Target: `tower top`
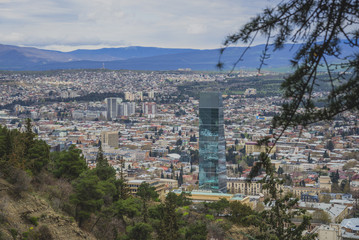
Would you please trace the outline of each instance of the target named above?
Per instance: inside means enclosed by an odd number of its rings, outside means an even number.
[[[218,108],[223,107],[222,96],[223,95],[219,92],[201,92],[200,95],[200,102],[199,107],[202,108]]]

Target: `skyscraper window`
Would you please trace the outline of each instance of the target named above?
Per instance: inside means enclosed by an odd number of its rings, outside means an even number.
[[[227,179],[226,172],[225,145],[223,111],[222,95],[218,92],[204,92],[200,94],[199,119],[199,188],[205,190],[209,190],[213,192],[219,192],[226,193],[226,183]]]

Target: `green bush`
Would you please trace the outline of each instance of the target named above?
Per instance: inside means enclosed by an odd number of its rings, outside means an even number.
[[[214,221],[214,216],[209,214],[205,214],[207,215],[205,216],[207,219],[212,221],[213,219]]]
[[[18,236],[18,231],[17,230],[12,228],[12,229],[9,230],[11,235],[12,236],[14,240],[16,240],[17,234]]]
[[[34,226],[38,226],[38,218],[33,216],[28,219],[32,225],[33,224]]]

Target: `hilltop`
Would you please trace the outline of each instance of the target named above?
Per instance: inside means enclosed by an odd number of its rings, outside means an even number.
[[[135,47],[106,48],[93,50],[82,49],[70,52],[64,52],[40,49],[29,47],[22,47],[6,45],[0,45],[0,70],[35,70],[39,71],[43,70],[66,69],[97,69],[104,68],[114,70],[128,69],[131,70],[176,70],[180,68],[186,68],[194,70],[207,70],[211,71],[216,70],[216,65],[219,59],[220,53],[220,49],[206,49],[204,50],[196,49],[164,48],[133,46]],[[279,51],[269,52],[270,57],[263,68],[271,71],[286,72],[290,70],[290,58],[298,48],[299,44],[294,45],[289,44]],[[259,65],[260,56],[264,48],[264,45],[258,45],[250,48],[247,52],[243,61],[239,62],[236,69],[246,69],[244,70],[256,69]],[[246,49],[243,47],[230,47],[224,53],[221,59],[224,63],[224,69],[229,70],[237,60],[238,56]],[[343,52],[349,54],[352,49],[343,44]]]

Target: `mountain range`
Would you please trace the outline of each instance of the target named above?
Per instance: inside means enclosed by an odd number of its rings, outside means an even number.
[[[104,68],[114,70],[128,69],[129,70],[176,70],[180,68],[189,68],[193,70],[207,70],[211,71],[215,70],[220,56],[220,49],[212,49],[203,50],[195,49],[163,48],[133,46],[135,47],[105,48],[94,50],[77,50],[70,52],[63,52],[50,50],[46,50],[30,47],[22,47],[0,44],[0,70],[31,71],[51,70],[60,69],[97,69]],[[299,45],[285,45],[285,47],[279,51],[271,52],[270,57],[263,68],[268,70],[277,71],[289,71],[290,58],[295,52]],[[260,56],[264,50],[264,45],[258,45],[250,48],[246,53],[242,61],[238,62],[237,69],[254,69],[258,67],[260,62]],[[220,59],[224,64],[225,69],[231,69],[233,65],[237,60],[240,55],[245,49],[244,47],[228,47]],[[349,47],[344,46],[342,51],[348,54],[353,50]]]

